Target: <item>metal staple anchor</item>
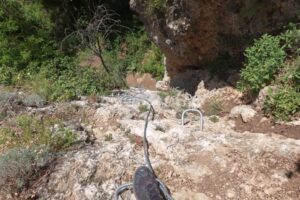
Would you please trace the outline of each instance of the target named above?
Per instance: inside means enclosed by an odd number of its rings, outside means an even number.
[[[200,120],[199,118],[201,131],[203,131],[203,115],[201,111],[197,109],[188,109],[183,111],[181,121],[181,125],[184,126],[184,118],[186,113],[191,112],[197,112],[200,116]]]

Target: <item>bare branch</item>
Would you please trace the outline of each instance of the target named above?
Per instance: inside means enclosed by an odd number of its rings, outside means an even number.
[[[93,15],[90,20],[86,23],[82,24],[82,21],[79,19],[75,25],[76,30],[70,33],[62,40],[61,45],[61,49],[63,49],[63,44],[67,42],[71,38],[77,38],[80,42],[79,46],[90,49],[96,56],[100,59],[102,67],[106,70],[107,73],[110,73],[110,69],[105,63],[102,56],[103,51],[105,42],[113,35],[121,32],[121,29],[127,28],[121,25],[121,21],[118,19],[119,15],[114,11],[107,9],[104,5],[100,5],[91,11]]]

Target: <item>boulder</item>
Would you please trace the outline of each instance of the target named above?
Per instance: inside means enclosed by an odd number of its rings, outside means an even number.
[[[230,117],[233,118],[241,116],[241,117],[243,121],[243,122],[247,123],[248,122],[256,115],[256,111],[255,110],[250,107],[252,106],[246,105],[238,105],[240,106],[235,106],[230,112]]]
[[[130,7],[137,13],[143,22],[150,37],[166,56],[166,69],[171,78],[185,70],[190,69],[198,69],[204,67],[208,63],[225,54],[239,58],[245,48],[253,38],[257,38],[264,33],[272,33],[278,31],[289,22],[298,22],[300,19],[300,0],[267,0],[263,1],[255,0],[230,0],[226,1],[200,0],[163,0],[158,3],[153,1],[137,0],[130,0]],[[240,63],[240,58],[236,60]]]

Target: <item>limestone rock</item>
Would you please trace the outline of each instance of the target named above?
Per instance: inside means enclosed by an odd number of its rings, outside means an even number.
[[[257,37],[264,33],[273,32],[280,29],[289,22],[300,20],[300,13],[299,15],[300,4],[300,0],[279,0],[275,1],[241,0],[215,1],[211,0],[207,1],[201,0],[163,0],[161,5],[157,5],[152,9],[151,1],[137,0],[131,0],[130,5],[133,10],[139,14],[139,18],[144,22],[147,31],[152,39],[162,51],[166,57],[166,67],[168,72],[172,79],[176,75],[187,69],[193,69],[203,67],[209,62],[227,53],[231,55],[240,55],[249,42],[249,39]]]
[[[156,89],[162,91],[168,91],[170,88],[170,83],[165,81],[157,81],[156,85]]]
[[[276,86],[267,86],[260,90],[259,94],[257,98],[254,103],[258,108],[262,108],[265,101],[268,95],[276,90]]]
[[[230,117],[236,117],[241,116],[242,119],[245,123],[250,121],[256,114],[256,111],[251,108],[251,106],[247,105],[238,105],[240,106],[235,106],[230,112]]]
[[[200,130],[199,117],[191,113],[186,116],[186,123],[183,127],[180,119],[175,116],[178,110],[174,109],[180,100],[184,104],[193,103],[179,92],[176,96],[170,96],[169,105],[162,101],[157,92],[147,90],[142,93],[136,93],[152,102],[155,110],[154,120],[149,120],[147,133],[150,159],[157,177],[166,184],[175,200],[215,200],[230,199],[234,200],[247,199],[283,199],[298,200],[300,195],[299,186],[300,178],[299,174],[300,140],[285,137],[280,135],[244,132],[240,133],[233,130],[232,122],[228,121],[226,117],[220,117],[217,123],[211,122],[208,117],[203,116],[204,130]],[[89,132],[94,132],[96,138],[94,142],[81,145],[76,145],[69,149],[56,155],[57,159],[38,181],[33,189],[37,199],[61,200],[65,199],[78,200],[92,200],[96,199],[107,200],[112,199],[117,187],[128,182],[132,182],[134,172],[140,166],[145,164],[142,145],[142,139],[145,122],[142,115],[138,114],[139,103],[122,102],[119,97],[104,97],[100,108],[95,108],[92,102],[81,108],[86,112],[86,125],[82,127]],[[214,90],[210,91],[205,89],[204,84],[199,84],[197,95],[201,98],[209,98],[214,95],[227,96],[239,96],[231,88]],[[240,106],[235,116],[255,111],[247,106]],[[125,200],[135,200],[133,193],[130,189],[121,197]],[[61,107],[62,103],[56,103],[54,107]],[[0,199],[9,199],[0,195]],[[58,108],[53,108],[54,112]]]

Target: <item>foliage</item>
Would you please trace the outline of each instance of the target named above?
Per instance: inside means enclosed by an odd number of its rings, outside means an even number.
[[[15,148],[10,150],[4,154],[0,158],[0,190],[4,191],[9,192],[14,195],[20,192],[28,186],[29,182],[33,180],[40,175],[42,167],[49,162],[49,154],[47,149],[35,148],[37,149]]]
[[[275,75],[278,70],[283,64],[286,57],[286,54],[280,44],[280,38],[275,36],[265,34],[259,39],[254,41],[254,44],[250,47],[246,49],[245,54],[246,59],[245,68],[241,70],[241,81],[238,86],[243,90],[250,91],[254,93],[258,93],[260,89],[269,84],[274,79]]]
[[[140,104],[138,108],[139,110],[139,112],[143,113],[149,111],[149,110],[148,106],[141,104]]]
[[[6,75],[0,77],[0,83],[10,84],[13,74],[19,71],[26,69],[27,73],[32,73],[37,67],[39,63],[51,56],[53,43],[51,39],[52,24],[49,16],[39,1],[32,2],[15,0],[11,0],[9,1],[1,1],[0,10],[0,63],[0,68],[7,68]]]
[[[289,24],[288,29],[289,30],[287,30],[279,36],[282,42],[281,42],[284,49],[290,56],[299,56],[300,54],[300,29],[295,26],[297,25],[293,24]]]
[[[294,90],[293,88],[292,88],[285,87],[281,88],[275,92],[269,95],[264,103],[264,109],[265,113],[270,114],[277,120],[290,120],[291,116],[295,114],[300,111],[300,93]]]
[[[160,91],[158,94],[163,102],[164,102],[167,96],[174,97],[176,97],[178,94],[178,90],[173,88],[167,91]]]
[[[292,60],[287,64],[285,66],[281,73],[281,76],[278,76],[277,84],[280,85],[280,88],[274,91],[269,93],[263,107],[266,114],[274,116],[274,120],[285,120],[285,121],[289,120],[300,111],[300,57],[298,56],[293,60]]]
[[[285,67],[283,73],[284,71],[283,75],[280,76],[282,77],[279,77],[282,82],[282,84],[289,86],[292,88],[293,88],[298,92],[300,92],[300,56],[297,56],[295,59],[291,60],[290,61]]]
[[[42,97],[39,95],[35,94],[31,94],[31,95],[25,97],[23,101],[22,101],[25,106],[36,107],[42,107],[46,105],[46,100]]]
[[[13,78],[17,76],[15,70],[13,68],[7,67],[2,67],[4,66],[0,67],[0,84],[7,85],[11,85],[13,82]]]
[[[15,93],[11,92],[9,92],[3,91],[5,92],[0,92],[0,104],[2,108],[4,105],[5,104],[11,103],[12,104],[21,104],[22,102],[22,101],[19,96]]]
[[[247,60],[246,61],[245,68],[241,70],[241,80],[239,84],[240,88],[245,91],[256,95],[260,89],[272,83],[278,87],[275,91],[271,92],[267,97],[263,107],[265,114],[273,116],[275,120],[289,120],[300,111],[300,106],[300,59],[299,55],[300,43],[300,29],[295,26],[297,25],[290,24],[288,30],[276,36],[264,35],[259,39],[254,42],[253,46],[246,49],[245,55]]]
[[[120,75],[116,69],[109,74],[103,71],[98,70],[94,68],[88,67],[84,67],[78,66],[73,58],[64,56],[65,57],[58,57],[54,59],[44,63],[44,65],[38,74],[32,78],[32,79],[28,84],[33,91],[40,95],[44,97],[49,101],[65,101],[77,99],[80,96],[90,95],[95,94],[99,95],[101,94],[105,94],[112,89],[120,88],[125,85],[122,75]]]
[[[93,54],[99,58],[101,65],[107,73],[111,73],[111,67],[113,66],[108,66],[103,58],[103,52],[106,48],[106,44],[111,37],[116,34],[120,32],[121,27],[121,20],[117,19],[118,15],[114,11],[109,9],[101,3],[94,9],[90,9],[88,13],[92,13],[91,17],[84,15],[79,18],[75,26],[76,30],[72,32],[63,39],[62,44],[69,39],[72,41],[78,41],[80,46],[84,49],[86,48],[90,50]]]
[[[123,39],[119,38],[115,39],[110,45],[104,53],[104,57],[108,65],[114,66],[123,72],[129,71],[132,72],[151,73],[156,79],[162,79],[164,73],[163,60],[163,56],[159,49],[150,41],[144,29],[139,29],[137,30],[131,30],[127,32]]]
[[[28,148],[32,148],[40,146],[48,146],[50,151],[58,151],[69,147],[74,142],[76,138],[74,134],[69,130],[60,125],[59,121],[52,119],[48,118],[44,119],[40,119],[32,117],[26,115],[22,115],[17,117],[14,124],[10,126],[6,127],[1,127],[0,132],[0,145],[4,145],[4,147],[9,149],[16,148],[21,148],[25,147]],[[57,126],[55,129],[52,127]]]
[[[146,2],[147,10],[148,13],[150,14],[159,13],[157,12],[162,13],[166,8],[166,0],[150,0]]]
[[[209,116],[213,116],[220,115],[223,110],[223,106],[221,102],[215,99],[211,99],[208,103],[207,114]]]
[[[20,86],[26,86],[43,98],[49,101],[63,101],[75,99],[82,95],[103,94],[107,92],[111,89],[119,88],[124,86],[123,76],[118,72],[118,68],[113,70],[109,75],[104,72],[88,67],[80,67],[74,55],[67,56],[61,52],[57,50],[58,45],[53,35],[53,26],[49,15],[45,9],[39,1],[21,1],[14,0],[1,2],[0,9],[0,84]]]
[[[210,117],[209,115],[209,120],[214,123],[215,123],[219,122],[219,118],[215,115],[211,115]]]

